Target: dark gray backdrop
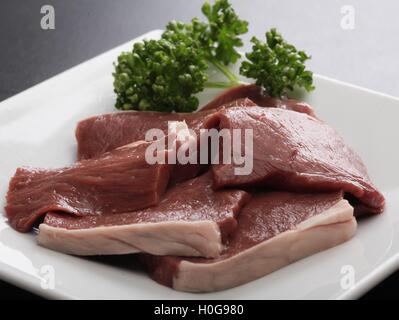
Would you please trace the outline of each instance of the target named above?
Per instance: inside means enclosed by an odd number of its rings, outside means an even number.
[[[161,28],[171,19],[187,20],[199,13],[202,0],[24,0],[1,0],[0,5],[0,101],[77,64],[148,31]],[[318,73],[393,95],[399,96],[399,37],[399,2],[394,0],[332,0],[328,1],[312,0],[232,0],[236,9],[242,17],[250,21],[250,34],[262,37],[265,31],[274,25],[291,41],[301,48],[312,54],[311,69]],[[55,7],[55,30],[42,30],[40,26],[40,8],[47,3]],[[398,274],[368,296],[373,297],[384,295],[399,297]],[[355,10],[355,28],[351,30],[341,29],[342,10],[343,5],[352,5]],[[14,288],[0,282],[0,297],[32,297]],[[245,36],[247,47],[249,36]]]

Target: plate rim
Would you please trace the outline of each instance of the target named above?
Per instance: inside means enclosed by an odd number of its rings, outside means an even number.
[[[340,294],[334,299],[342,300],[357,299],[373,287],[388,277],[395,272],[399,263],[399,252],[398,252],[379,265],[364,277],[351,288]],[[41,289],[33,279],[8,265],[0,264],[6,267],[0,267],[0,279],[6,282],[44,298],[49,299],[69,299],[73,300],[79,298],[69,294],[59,289],[49,290]],[[46,85],[50,84],[63,76],[92,62],[111,52],[129,44],[147,38],[153,38],[159,36],[163,30],[159,29],[155,29],[145,33],[135,38],[125,42],[84,61],[50,77],[4,100],[0,101],[0,109],[20,98],[25,96]],[[339,80],[326,76],[318,74],[314,74],[315,78],[327,81],[332,83],[386,99],[399,103],[399,97],[388,94],[354,84]]]

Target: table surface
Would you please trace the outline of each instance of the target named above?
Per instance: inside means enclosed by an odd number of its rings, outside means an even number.
[[[161,29],[171,19],[187,21],[192,17],[200,15],[200,7],[204,0],[119,0],[115,1],[103,0],[31,0],[27,1],[1,0],[0,8],[0,101],[16,94],[54,75],[153,29]],[[328,1],[306,0],[230,0],[241,17],[250,22],[249,34],[244,37],[246,49],[250,47],[249,40],[251,36],[264,37],[264,32],[272,27],[277,27],[289,41],[313,55],[308,67],[317,73],[395,96],[399,96],[399,55],[399,20],[396,15],[399,10],[399,2],[392,0],[332,0]],[[370,298],[393,296],[399,280],[399,275],[395,274],[366,296]],[[40,9],[45,4],[51,4],[55,10],[55,30],[42,30],[40,24],[42,16]],[[0,282],[0,297],[29,298],[33,296],[9,285]],[[353,28],[342,27],[353,16]],[[348,4],[354,15],[348,17]]]

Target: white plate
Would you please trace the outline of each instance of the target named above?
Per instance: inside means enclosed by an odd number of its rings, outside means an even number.
[[[208,294],[190,294],[177,292],[153,282],[142,272],[58,253],[37,246],[33,234],[20,234],[9,227],[4,217],[0,213],[0,278],[42,296],[54,298],[99,299],[274,299],[282,298],[295,299],[331,299],[356,298],[375,285],[399,267],[399,153],[397,146],[399,139],[399,99],[391,97],[322,77],[315,76],[316,91],[302,98],[314,106],[318,115],[339,130],[349,144],[359,152],[368,167],[372,179],[388,199],[386,212],[382,215],[360,221],[358,232],[354,239],[342,245],[302,260],[265,277],[234,289]],[[77,121],[91,115],[114,111],[114,98],[112,82],[112,64],[119,53],[131,49],[132,42],[147,38],[159,37],[161,31],[154,31],[90,60],[1,103],[0,110],[0,208],[4,208],[4,198],[10,178],[18,166],[57,167],[72,163],[75,159],[75,148],[74,129]],[[348,271],[354,271],[354,285],[346,288]],[[55,288],[51,288],[51,271],[55,274]]]

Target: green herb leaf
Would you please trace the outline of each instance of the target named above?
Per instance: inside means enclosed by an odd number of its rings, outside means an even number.
[[[228,68],[229,64],[237,62],[240,57],[237,49],[243,45],[240,36],[248,31],[248,23],[238,17],[228,0],[216,0],[212,6],[208,0],[201,9],[208,21],[203,22],[196,18],[192,19],[190,23],[185,23],[174,21],[169,22],[160,40],[150,40],[135,44],[131,52],[122,53],[118,58],[114,74],[114,90],[117,95],[116,108],[126,110],[149,110],[169,112],[191,112],[196,110],[198,106],[198,100],[194,95],[207,87],[216,88],[228,88],[242,83],[234,73]],[[296,87],[302,87],[309,91],[313,89],[312,73],[305,68],[305,61],[310,58],[305,52],[296,50],[294,46],[286,42],[276,30],[273,29],[266,33],[266,41],[262,42],[254,37],[251,41],[253,45],[252,52],[246,54],[247,60],[242,63],[240,73],[245,76],[256,80],[256,84],[263,87],[272,96],[280,97]],[[208,82],[207,69],[211,63],[227,77],[228,81],[224,82]]]
[[[204,34],[204,46],[208,52],[209,56],[227,65],[231,63],[234,63],[241,57],[235,48],[242,47],[243,43],[240,36],[248,32],[248,22],[240,19],[229,2],[226,0],[216,0],[213,6],[208,2],[203,5],[202,10],[203,14],[207,17],[208,21],[206,32]]]
[[[250,40],[253,43],[252,52],[246,54],[248,61],[243,61],[239,72],[246,77],[256,79],[256,84],[265,88],[265,89],[270,96],[280,97],[284,95],[289,91],[293,91],[295,87],[302,87],[309,91],[314,90],[313,81],[313,73],[305,69],[305,63],[310,57],[303,51],[299,51],[292,45],[286,42],[278,32],[273,27],[266,35],[266,42],[262,42],[255,37]]]
[[[164,39],[158,40],[151,40],[135,44],[131,52],[123,53],[118,57],[118,62],[115,66],[114,79],[114,90],[117,95],[116,108],[124,110],[158,111],[169,112],[175,111],[180,112],[191,112],[197,109],[199,101],[193,95],[203,90],[207,77],[206,69],[208,67],[203,58],[196,49],[192,39],[186,37],[184,41],[173,43]]]
[[[161,40],[151,40],[135,45],[131,52],[121,54],[115,67],[114,78],[114,90],[117,95],[116,108],[126,110],[144,110],[191,112],[198,108],[198,100],[194,95],[207,87],[230,87],[239,83],[237,76],[230,71],[225,65],[236,61],[240,56],[235,48],[243,45],[239,35],[247,32],[247,22],[240,20],[227,0],[216,0],[213,6],[207,1],[203,7],[203,11],[208,19],[208,23],[202,22],[197,18],[192,19],[191,23],[186,24],[181,22],[173,21],[168,23]],[[208,78],[206,71],[211,63],[224,73],[230,81],[226,83],[207,83]]]

